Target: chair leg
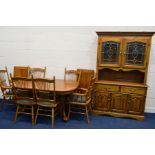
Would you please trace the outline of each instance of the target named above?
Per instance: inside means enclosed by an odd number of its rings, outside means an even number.
[[[19,109],[19,105],[18,103],[16,110],[15,118],[14,119],[14,123],[16,123],[16,119],[17,119]]]
[[[34,114],[34,106],[32,106],[32,124],[35,125]]]
[[[70,113],[71,105],[69,103],[68,115],[68,119],[70,119]]]
[[[4,103],[2,102],[0,106],[0,111],[4,111],[3,110]]]
[[[90,114],[92,114],[92,103],[90,103],[89,110],[90,110]]]
[[[39,107],[38,105],[37,110],[35,120],[35,125],[36,123],[39,111]]]
[[[85,107],[86,109],[86,114],[88,125],[90,125],[89,117],[88,112],[87,106]]]
[[[52,108],[52,128],[54,128],[54,108]]]

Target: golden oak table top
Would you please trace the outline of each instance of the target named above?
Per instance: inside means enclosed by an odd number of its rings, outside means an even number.
[[[56,79],[55,84],[55,88],[56,86],[55,90],[58,92],[66,92],[75,91],[73,90],[77,89],[79,83],[74,81],[70,81],[61,79]]]
[[[56,79],[55,82],[55,91],[59,93],[68,93],[74,91],[76,89],[77,89],[79,83],[74,81],[70,81],[62,79]],[[19,88],[23,88],[32,89],[32,84],[31,82],[27,82],[24,84],[25,85],[21,87],[20,84],[15,84],[15,86]],[[48,91],[53,91],[53,87],[52,85],[49,89],[48,87]]]

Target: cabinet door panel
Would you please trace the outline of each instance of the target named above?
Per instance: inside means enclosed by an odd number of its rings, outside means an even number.
[[[112,93],[111,96],[111,100],[110,111],[120,113],[126,113],[127,111],[127,95],[126,94],[116,93]]]
[[[145,96],[141,95],[129,95],[128,104],[128,113],[133,114],[142,115],[144,113],[145,101]]]
[[[95,96],[94,105],[94,109],[99,110],[105,111],[109,111],[109,107],[110,101],[109,103],[110,98],[109,100],[110,94],[108,92],[104,92],[101,91],[97,92],[96,92]]]
[[[149,45],[149,41],[148,39],[138,38],[131,39],[129,38],[130,39],[125,39],[124,42],[123,52],[122,63],[123,67],[136,68],[145,68],[146,66],[146,58],[147,60],[149,49],[148,51]]]
[[[121,51],[122,43],[121,45],[122,40],[121,38],[109,37],[104,37],[106,38],[102,38],[99,43],[99,65],[102,66],[116,66],[116,67],[120,66],[121,57],[120,54],[121,56]]]

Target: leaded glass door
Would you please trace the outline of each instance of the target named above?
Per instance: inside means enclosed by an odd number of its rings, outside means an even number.
[[[123,61],[122,63],[123,67],[136,68],[134,67],[139,68],[144,68],[146,65],[146,58],[148,57],[147,53],[149,52],[147,52],[148,46],[148,40],[144,39],[125,39],[124,42],[123,55],[122,59]]]
[[[100,40],[99,51],[99,55],[100,53],[99,58],[100,58],[99,63],[100,66],[106,66],[119,67],[121,62],[120,63],[121,57],[121,45],[122,47],[121,40],[122,42],[121,38],[105,37]]]

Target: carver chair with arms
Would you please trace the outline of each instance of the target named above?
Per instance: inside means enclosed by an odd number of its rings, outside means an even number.
[[[82,114],[86,115],[87,121],[89,126],[90,124],[89,116],[88,114],[90,109],[89,108],[90,105],[92,100],[92,94],[94,86],[95,81],[95,77],[91,77],[90,83],[89,84],[88,89],[84,88],[78,88],[72,95],[69,102],[69,116],[70,118],[70,114],[73,113]]]

